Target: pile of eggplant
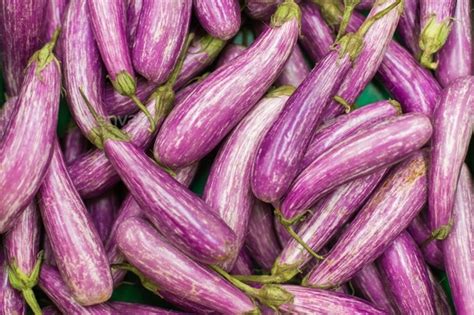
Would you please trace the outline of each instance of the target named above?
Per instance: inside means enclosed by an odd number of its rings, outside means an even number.
[[[0,54],[5,98],[0,110],[0,315],[33,314],[355,314],[474,315],[474,192],[469,147],[474,125],[473,40],[471,26],[472,0],[0,0]],[[125,285],[154,294],[148,305],[122,301],[114,292]],[[359,97],[367,87],[388,95],[361,107]]]

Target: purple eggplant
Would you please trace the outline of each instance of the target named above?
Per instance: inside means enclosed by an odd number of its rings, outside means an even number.
[[[368,264],[355,274],[351,282],[364,297],[366,299],[372,303],[375,307],[388,313],[395,315],[399,313],[395,305],[394,307],[393,299],[390,292],[387,289],[383,281],[379,271],[375,264]]]
[[[324,260],[305,277],[303,281],[304,285],[324,288],[337,286],[348,280],[364,266],[374,261],[407,226],[420,211],[426,201],[427,191],[427,154],[425,150],[415,153],[393,169],[391,173],[371,197],[349,226],[343,233],[336,244]]]
[[[275,233],[274,224],[273,208],[267,204],[260,201],[256,200],[254,204],[249,223],[249,228],[245,243],[250,255],[260,267],[266,270],[270,270],[275,260],[281,252],[281,247],[278,239]]]
[[[450,306],[450,303],[442,285],[441,285],[430,270],[428,270],[428,272],[433,290],[434,296],[435,307],[437,315],[453,315],[453,313]]]
[[[0,143],[0,200],[0,233],[7,231],[21,212],[31,201],[39,188],[43,177],[47,169],[51,154],[56,130],[60,91],[61,78],[59,64],[52,52],[56,37],[33,55],[24,75],[22,87],[7,129]]]
[[[242,45],[230,43],[225,48],[219,56],[217,63],[216,62],[216,67],[219,67],[226,64],[241,54],[247,47]]]
[[[42,314],[45,315],[62,315],[62,314],[56,307],[52,306],[49,306],[42,309]]]
[[[44,31],[43,29],[44,43],[54,36],[54,33],[57,29],[62,27],[64,13],[68,4],[69,0],[47,0],[45,11],[45,19],[43,23]],[[56,53],[61,61],[62,59],[62,55],[61,51],[62,47],[59,45],[56,49]]]
[[[16,96],[10,98],[5,102],[0,110],[0,142],[8,127],[8,124],[15,111],[16,107],[16,102],[18,98]]]
[[[250,275],[252,274],[253,262],[248,252],[244,246],[240,252],[237,258],[231,271],[230,272],[231,274],[242,275]]]
[[[42,260],[41,254],[39,253],[40,224],[38,211],[35,203],[33,201],[22,213],[19,218],[15,221],[15,225],[5,234],[4,240],[4,244],[6,251],[6,255],[9,266],[8,270],[10,283],[12,287],[20,291],[34,314],[41,314],[41,310],[37,302],[32,289],[37,284]]]
[[[417,56],[419,52],[419,47],[418,42],[420,26],[419,25],[419,6],[420,0],[404,0],[404,9],[403,13],[400,18],[399,24],[397,30],[403,42],[405,47],[415,56]]]
[[[447,41],[450,31],[456,3],[456,0],[420,0],[420,29],[419,46],[421,50],[420,63],[427,68],[432,69],[436,69],[438,63],[435,61],[433,55],[439,51]]]
[[[48,0],[28,1],[30,0],[2,0],[0,3],[0,18],[1,50],[3,77],[6,87],[7,94],[10,96],[15,96],[19,94],[25,77],[24,70],[27,66],[29,58],[33,55],[36,50],[40,49],[42,45],[41,41],[43,37],[41,35],[45,12]]]
[[[115,191],[112,190],[102,196],[87,201],[86,204],[91,218],[102,242],[105,244],[108,238],[113,224],[114,224],[115,218],[116,213],[119,207],[119,201]]]
[[[402,314],[417,314],[436,315],[433,289],[428,272],[428,267],[425,263],[421,252],[417,245],[408,232],[402,232],[384,252],[378,260],[379,269],[384,279],[386,287],[390,290],[395,303]]]
[[[102,104],[101,98],[104,86],[104,73],[100,53],[96,43],[90,23],[87,4],[87,0],[80,0],[76,1],[70,1],[64,16],[64,27],[61,37],[62,57],[65,86],[68,104],[74,119],[77,125],[87,139],[97,146],[101,146],[100,139],[97,135],[97,125],[81,94],[84,94],[93,106],[95,111],[102,116],[105,116],[105,110]]]
[[[458,179],[462,164],[465,158],[472,133],[471,115],[474,111],[474,77],[471,76],[457,80],[443,91],[436,107],[433,118],[434,131],[432,140],[431,161],[428,198],[430,227],[434,238],[442,240],[446,238],[452,225],[452,212]]]
[[[299,7],[291,0],[282,3],[273,17],[272,27],[263,32],[249,48],[241,55],[224,66],[219,68],[204,79],[188,97],[177,103],[160,130],[157,136],[154,148],[154,156],[160,163],[173,168],[189,165],[203,157],[214,148],[257,102],[263,95],[278,75],[296,43],[298,33],[300,12]]]
[[[454,222],[452,231],[446,240],[442,242],[445,261],[446,271],[451,289],[453,300],[458,315],[466,315],[474,313],[474,288],[472,285],[474,277],[474,267],[472,262],[474,261],[474,252],[472,248],[474,241],[474,195],[473,182],[466,164],[461,168],[461,173],[455,198],[453,218]]]
[[[113,308],[113,309],[121,314],[147,315],[165,315],[180,314],[184,314],[184,313],[151,306],[147,305],[123,302],[111,302],[107,304]]]
[[[277,119],[294,89],[290,86],[283,86],[272,91],[257,104],[237,126],[229,136],[219,152],[217,157],[214,161],[204,191],[203,199],[227,224],[235,233],[237,237],[237,251],[222,265],[226,270],[230,270],[237,255],[244,243],[248,228],[248,222],[251,215],[255,199],[250,188],[251,171],[253,166],[259,145],[265,134]]]
[[[140,22],[140,18],[141,12],[143,5],[143,0],[128,0],[127,3],[128,4],[127,9],[127,23],[126,28],[127,32],[127,36],[130,50],[133,48],[133,44],[135,39],[137,27]]]
[[[277,81],[278,85],[291,85],[297,87],[299,86],[310,72],[311,70],[307,63],[302,51],[297,43],[294,48],[283,69]]]
[[[410,234],[420,247],[426,261],[430,265],[439,269],[443,269],[443,255],[440,241],[436,240],[431,241],[427,242],[431,235],[429,227],[425,223],[424,219],[421,214],[415,218],[408,227],[408,231]]]
[[[259,20],[266,20],[270,18],[277,8],[279,4],[283,3],[283,0],[245,0],[245,7],[247,12],[251,18]]]
[[[89,147],[89,143],[78,128],[73,124],[71,124],[68,129],[62,141],[62,146],[64,155],[64,159],[67,165],[71,163],[87,151]]]
[[[100,303],[109,299],[112,293],[112,281],[107,258],[102,243],[83,202],[75,189],[67,171],[58,142],[54,146],[53,155],[50,165],[42,184],[39,194],[39,202],[41,214],[47,235],[51,244],[57,266],[65,282],[76,300],[83,305],[91,305]]]
[[[13,288],[12,287],[9,281],[9,276],[8,263],[3,248],[0,251],[0,315],[21,315],[26,314],[26,309],[24,301],[22,298],[21,293]]]
[[[473,55],[474,51],[471,34],[471,5],[472,1],[466,0],[457,0],[452,25],[452,29],[446,43],[440,51],[438,55],[438,67],[436,70],[436,77],[443,87],[447,87],[451,83],[457,79],[472,74],[473,66]]]
[[[401,113],[400,104],[392,99],[388,101],[382,101],[371,104],[355,110],[346,115],[342,115],[330,121],[319,127],[317,131],[313,134],[312,139],[305,153],[300,166],[301,170],[305,168],[319,156],[332,147],[361,129],[365,128],[383,120]]]
[[[111,315],[116,313],[111,307],[105,304],[101,304],[92,306],[84,306],[76,301],[71,291],[64,281],[57,269],[48,265],[44,265],[41,270],[39,281],[39,285],[42,290],[53,302],[62,314],[101,315]]]
[[[322,154],[300,173],[287,194],[281,205],[281,212],[285,219],[291,220],[302,214],[321,197],[335,187],[347,181],[372,172],[376,170],[396,163],[405,158],[410,153],[422,147],[431,138],[432,128],[430,120],[423,114],[412,113],[390,118],[363,130],[344,140]]]
[[[211,2],[207,0],[193,0],[194,11],[200,24],[211,36],[225,40],[232,38],[239,30],[241,22],[239,0],[217,0]]]
[[[178,250],[162,239],[161,235],[142,219],[136,218],[129,218],[118,227],[116,236],[118,245],[128,261],[153,283],[159,288],[186,299],[192,302],[214,310],[221,313],[243,313],[255,311],[256,307],[247,296],[208,269],[193,261]]]
[[[360,0],[358,6],[357,4],[357,9],[364,10],[368,10],[372,8],[376,1],[377,0]]]
[[[157,1],[155,0],[143,0],[139,24],[138,22],[132,49],[132,57],[133,65],[137,72],[148,80],[158,84],[163,84],[167,80],[177,63],[180,52],[184,47],[190,20],[192,4],[192,0]]]

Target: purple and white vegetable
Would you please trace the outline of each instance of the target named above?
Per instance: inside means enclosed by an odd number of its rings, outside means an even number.
[[[299,86],[310,72],[311,70],[305,58],[301,49],[297,43],[294,48],[285,65],[278,79],[277,80],[277,84],[282,85],[291,85],[297,87]]]
[[[431,232],[429,228],[426,224],[424,218],[422,214],[421,214],[415,218],[408,227],[408,231],[413,238],[419,246],[422,252],[427,263],[434,267],[439,269],[443,269],[444,262],[443,261],[443,255],[440,241],[434,240],[427,242],[430,238]]]
[[[90,144],[77,127],[73,124],[68,126],[68,129],[62,140],[62,146],[64,158],[66,164],[70,164],[75,160],[81,155],[86,152]]]
[[[212,1],[204,0],[193,0],[194,11],[200,24],[211,36],[225,40],[232,38],[239,30],[241,22],[239,0],[216,0]]]
[[[104,244],[108,240],[110,232],[114,223],[115,219],[116,213],[119,207],[119,201],[115,191],[113,189],[104,195],[87,201],[86,203],[88,211],[101,240]]]
[[[121,302],[111,302],[107,304],[113,308],[113,309],[121,314],[147,315],[164,315],[185,314],[181,312],[168,310],[162,308],[145,305],[133,303]]]
[[[404,10],[402,15],[401,15],[397,30],[405,46],[414,56],[418,55],[420,49],[418,43],[420,29],[419,6],[420,0],[404,0]]]
[[[248,47],[246,47],[242,45],[230,43],[225,48],[219,56],[219,59],[217,60],[216,67],[219,67],[229,62],[234,59],[242,53]]]
[[[0,142],[7,129],[8,125],[13,114],[15,112],[16,106],[17,96],[9,98],[3,105],[1,109],[0,107]]]
[[[26,309],[25,304],[20,292],[14,289],[11,285],[9,281],[9,271],[8,262],[5,254],[3,248],[0,251],[0,315],[22,315],[26,314]]]

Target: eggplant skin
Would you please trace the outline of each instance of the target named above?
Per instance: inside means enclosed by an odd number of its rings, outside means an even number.
[[[444,259],[441,245],[441,241],[434,240],[426,244],[426,240],[430,238],[431,235],[429,227],[425,224],[425,219],[422,213],[413,220],[408,228],[410,234],[419,246],[424,256],[427,263],[436,268],[440,269],[444,269]]]
[[[276,83],[280,85],[291,85],[297,87],[301,84],[310,72],[311,70],[305,58],[302,50],[297,43],[294,48],[283,69]]]
[[[446,272],[447,274],[456,311],[460,315],[474,314],[474,288],[472,284],[474,279],[474,267],[472,263],[474,259],[474,252],[471,247],[474,242],[474,193],[473,182],[468,167],[464,164],[461,169],[461,173],[458,182],[454,205],[453,218],[454,222],[452,231],[448,236],[446,240],[442,242],[445,261]]]
[[[6,256],[2,247],[0,251],[0,314],[5,315],[21,315],[26,314],[26,308],[25,303],[22,296],[20,292],[11,287],[8,277],[8,264]]]
[[[212,36],[225,40],[232,38],[239,30],[241,22],[239,0],[216,0],[212,1],[204,0],[194,0],[193,3],[194,11],[202,27]]]
[[[21,212],[31,201],[38,190],[49,163],[55,137],[59,104],[61,77],[59,65],[49,48],[45,47],[33,56],[29,65],[26,69],[21,90],[7,128],[0,144],[0,204],[0,233],[7,231]],[[46,55],[46,61],[40,63],[38,58],[39,52]]]
[[[224,314],[240,314],[252,311],[256,308],[252,301],[243,293],[219,276],[205,267],[192,260],[164,240],[160,234],[148,223],[142,219],[136,218],[130,218],[121,223],[117,231],[116,238],[117,244],[128,261],[145,275],[148,279],[162,290],[184,298],[189,301]]]
[[[474,76],[457,79],[448,88],[444,89],[436,107],[433,119],[434,130],[432,139],[431,162],[429,179],[428,210],[430,227],[434,237],[441,240],[447,237],[452,224],[452,211],[454,203],[456,187],[462,164],[466,156],[469,143],[472,133],[472,126],[471,119],[474,108]]]
[[[186,314],[181,312],[168,310],[162,308],[139,304],[134,303],[120,302],[109,302],[108,305],[121,314],[145,315],[163,315],[182,314]]]
[[[334,287],[347,281],[365,265],[374,261],[407,226],[421,210],[426,201],[427,193],[427,185],[428,155],[426,151],[418,151],[395,167],[388,176],[374,193],[349,226],[342,234],[338,241],[323,261],[312,270],[303,280],[303,285],[323,288]]]
[[[110,298],[113,287],[109,264],[102,243],[84,204],[74,187],[66,168],[58,142],[54,146],[54,151],[49,168],[43,181],[39,194],[38,200],[42,218],[55,259],[57,265],[62,277],[69,288],[75,300],[85,306],[102,303]]]
[[[436,315],[434,296],[434,292],[428,272],[428,267],[424,261],[422,253],[413,239],[408,232],[402,232],[383,253],[377,262],[380,271],[384,278],[385,284],[392,294],[395,302],[402,314],[417,314]]]
[[[7,130],[8,124],[12,116],[15,111],[15,105],[17,100],[16,96],[8,99],[3,105],[0,109],[0,141]]]

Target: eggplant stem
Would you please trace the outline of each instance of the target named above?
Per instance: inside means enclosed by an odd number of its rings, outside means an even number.
[[[221,268],[220,267],[215,265],[213,265],[209,266],[233,285],[250,296],[254,298],[258,298],[259,294],[259,289],[254,288],[242,282],[229,274]]]
[[[159,293],[159,289],[158,285],[155,284],[146,278],[144,274],[135,267],[127,263],[121,263],[119,264],[115,264],[111,265],[111,268],[120,269],[125,270],[131,272],[136,275],[139,279],[143,287],[157,295],[161,297],[162,297]]]
[[[372,26],[374,23],[383,17],[402,3],[402,0],[396,0],[396,1],[384,9],[380,11],[374,15],[366,19],[360,27],[357,33],[360,37],[364,37],[367,32]]]
[[[356,7],[360,2],[360,0],[344,0],[344,10],[339,29],[338,33],[336,37],[336,43],[345,33],[351,17]]]
[[[177,79],[182,69],[186,55],[194,37],[196,35],[192,32],[188,34],[181,52],[178,58],[177,64],[171,73],[166,83],[165,84],[169,85],[172,87],[174,86]]]
[[[148,130],[152,133],[154,132],[156,128],[156,124],[154,119],[146,107],[138,98],[134,93],[133,95],[129,96],[130,98],[145,115],[149,121],[150,123],[150,127]]]
[[[342,19],[343,13],[341,9],[334,0],[312,0],[313,3],[319,6],[322,15],[328,24],[334,29],[339,24],[341,19]]]
[[[244,282],[248,282],[264,284],[281,283],[283,282],[279,276],[275,275],[234,275],[233,277],[238,280]]]
[[[287,231],[290,235],[296,241],[309,253],[315,258],[319,260],[323,260],[324,258],[323,256],[319,255],[314,251],[312,249],[293,229],[291,226],[285,226],[285,227]]]
[[[335,101],[344,107],[345,113],[350,113],[353,109],[355,105],[353,104],[349,104],[345,99],[340,96],[337,95],[333,97],[334,101]]]
[[[451,219],[450,222],[448,224],[444,225],[433,231],[431,237],[434,239],[438,240],[442,240],[446,239],[449,234],[451,230],[453,225],[453,221]]]

